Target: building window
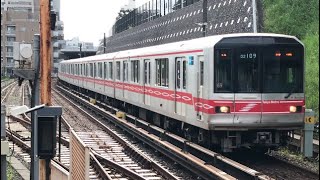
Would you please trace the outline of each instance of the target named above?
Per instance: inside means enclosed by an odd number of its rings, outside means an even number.
[[[14,26],[7,26],[7,32],[10,33],[14,34],[15,32],[16,27]]]
[[[166,59],[156,59],[156,75],[157,79],[156,80],[156,84],[157,86],[168,87],[169,85],[169,65],[167,57]]]
[[[9,42],[13,42],[17,40],[16,39],[15,37],[7,37],[7,41]]]

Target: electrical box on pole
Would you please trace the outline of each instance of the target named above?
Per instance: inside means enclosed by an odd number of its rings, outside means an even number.
[[[53,106],[47,106],[37,111],[36,116],[36,118],[38,122],[38,136],[37,134],[38,140],[38,154],[41,160],[42,159],[50,159],[54,157],[56,152],[56,136],[57,120],[62,114],[62,109],[61,107]]]

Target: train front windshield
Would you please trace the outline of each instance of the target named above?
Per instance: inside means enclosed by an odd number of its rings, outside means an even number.
[[[263,37],[243,37],[239,38],[230,38],[220,41],[215,47],[214,79],[215,83],[214,91],[217,93],[273,93],[303,93],[303,87],[304,48],[300,43],[293,39],[285,38]]]

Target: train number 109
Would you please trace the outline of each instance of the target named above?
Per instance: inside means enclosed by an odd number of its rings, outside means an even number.
[[[240,58],[243,59],[254,59],[258,56],[257,55],[256,53],[243,53],[245,54],[240,54]]]

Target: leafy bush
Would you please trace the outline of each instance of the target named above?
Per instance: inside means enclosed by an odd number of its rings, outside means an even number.
[[[306,57],[305,78],[306,82],[305,86],[306,100],[306,107],[312,109],[319,114],[319,48],[319,34],[315,34],[311,35],[306,35],[306,36],[303,40],[304,43],[306,48]]]
[[[302,40],[305,45],[306,50],[305,54],[306,54],[305,78],[306,82],[305,86],[306,102],[306,107],[309,109],[313,109],[319,116],[319,0],[310,0],[306,1],[296,0],[263,0],[264,18],[264,32],[278,33],[292,35],[297,37]]]
[[[264,14],[264,24],[265,32],[269,32],[280,33],[284,34],[293,35],[301,39],[309,32],[310,27],[314,27],[312,24],[315,22],[319,22],[319,0],[310,0],[306,1],[296,0],[263,0]]]

